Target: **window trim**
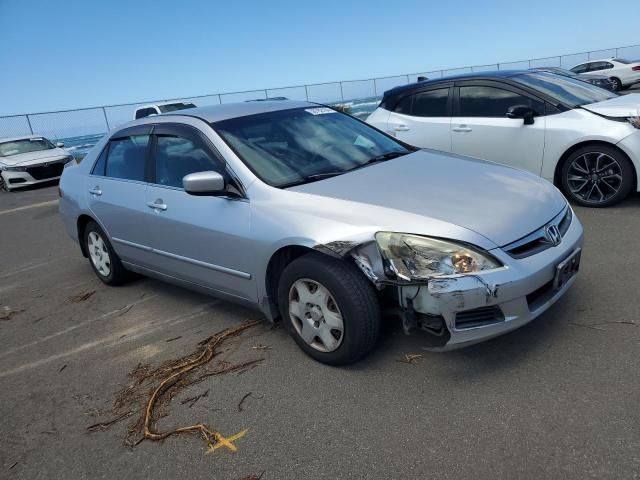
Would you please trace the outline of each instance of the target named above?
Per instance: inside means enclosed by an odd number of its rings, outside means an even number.
[[[547,115],[546,108],[548,101],[525,90],[509,83],[492,80],[462,80],[455,82],[452,118],[508,118],[506,117],[464,117],[460,115],[460,87],[479,86],[483,86],[496,88],[508,91],[542,103],[545,107],[545,113],[533,115],[536,117],[543,117]]]

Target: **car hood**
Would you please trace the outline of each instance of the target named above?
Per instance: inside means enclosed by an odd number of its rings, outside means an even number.
[[[582,108],[598,114],[613,117],[619,117],[640,116],[640,94],[634,93],[633,94],[623,95],[604,101],[586,105],[583,105]]]
[[[381,216],[393,215],[393,210],[414,214],[474,231],[500,247],[523,237],[547,223],[565,207],[566,201],[560,192],[550,183],[530,173],[477,159],[428,150],[421,150],[411,154],[331,178],[290,188],[290,191],[343,200],[380,207]],[[347,205],[353,214],[358,216],[357,205]],[[411,223],[402,229],[406,232],[416,232]],[[382,226],[386,223],[384,218],[376,218],[377,224]],[[392,222],[397,229],[396,218]]]

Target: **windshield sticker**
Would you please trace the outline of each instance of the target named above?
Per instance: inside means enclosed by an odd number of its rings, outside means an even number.
[[[327,114],[330,113],[336,113],[336,111],[330,108],[324,107],[317,107],[319,108],[315,108],[305,109],[305,111],[313,115]]]

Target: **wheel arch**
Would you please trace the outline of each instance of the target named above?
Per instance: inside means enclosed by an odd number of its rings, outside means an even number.
[[[88,258],[88,254],[84,240],[84,231],[87,224],[91,221],[96,221],[94,218],[86,214],[81,214],[78,218],[76,223],[77,229],[77,236],[82,253],[85,258]]]
[[[590,140],[586,141],[580,142],[568,148],[562,155],[556,164],[554,172],[553,181],[555,186],[562,190],[561,174],[564,163],[573,152],[583,147],[591,145],[603,145],[614,149],[621,153],[628,160],[631,165],[633,174],[633,184],[637,186],[638,184],[638,174],[634,163],[624,150],[619,147],[615,144],[609,142],[598,140]]]
[[[279,281],[284,270],[287,266],[296,259],[317,250],[303,245],[290,244],[281,247],[272,254],[267,265],[265,273],[264,287],[265,297],[261,302],[263,309],[272,321],[277,321],[280,315],[278,307],[277,294]]]

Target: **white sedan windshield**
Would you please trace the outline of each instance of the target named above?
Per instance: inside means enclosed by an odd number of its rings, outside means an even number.
[[[8,142],[0,143],[0,157],[5,157],[37,151],[46,150],[56,148],[49,141],[43,138],[33,138],[31,139],[17,140]]]

